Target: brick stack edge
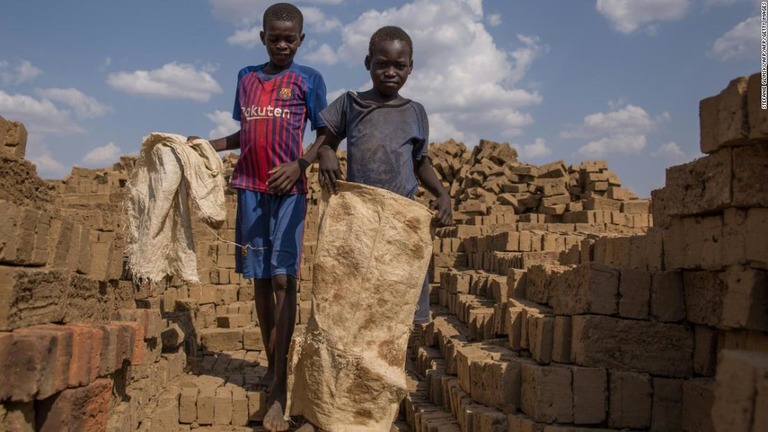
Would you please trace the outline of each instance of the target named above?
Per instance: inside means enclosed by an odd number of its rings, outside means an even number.
[[[667,169],[666,185],[642,200],[625,188],[603,160],[568,166],[561,160],[539,166],[518,161],[516,151],[508,145],[483,140],[471,149],[454,141],[429,145],[436,171],[454,201],[455,226],[437,229],[430,268],[433,322],[418,327],[411,338],[411,390],[401,409],[410,431],[539,432],[574,432],[618,430],[752,432],[768,430],[768,187],[762,176],[768,171],[768,117],[759,107],[759,75],[734,79],[723,92],[700,102],[702,158]],[[235,245],[219,240],[234,238],[235,195],[227,193],[228,221],[215,233],[199,223],[194,227],[201,285],[188,285],[171,278],[159,284],[135,284],[124,267],[125,236],[121,207],[135,158],[127,157],[101,171],[75,168],[64,181],[49,181],[57,200],[51,211],[0,195],[0,413],[0,431],[51,430],[126,431],[185,430],[208,425],[239,427],[255,424],[264,414],[266,397],[251,366],[264,363],[263,343],[253,307],[253,285],[234,272]],[[311,166],[306,232],[300,272],[297,324],[301,327],[309,316],[320,192],[316,166]],[[5,161],[23,160],[26,140],[24,125],[0,119],[0,146]],[[230,171],[236,159],[230,154],[223,159]],[[421,189],[416,198],[426,203],[430,196]]]

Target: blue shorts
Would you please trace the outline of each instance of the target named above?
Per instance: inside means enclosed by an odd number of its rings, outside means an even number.
[[[276,195],[248,190],[238,189],[238,199],[235,236],[237,244],[244,245],[235,254],[236,272],[247,278],[268,279],[274,276],[284,274],[297,278],[300,261],[307,203],[305,195],[301,194],[285,195]]]

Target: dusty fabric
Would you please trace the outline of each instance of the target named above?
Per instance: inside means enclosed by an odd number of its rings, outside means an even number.
[[[126,202],[128,238],[128,266],[136,280],[159,281],[167,275],[175,275],[189,282],[199,282],[193,240],[190,207],[194,208],[199,219],[213,227],[219,227],[226,218],[223,170],[222,160],[207,140],[197,139],[190,146],[185,136],[165,133],[151,133],[144,138],[140,154],[128,185],[128,196]]]
[[[421,204],[383,189],[358,184],[341,182],[339,195],[325,195],[322,200],[318,242],[314,265],[311,314],[304,334],[295,336],[290,354],[289,377],[290,392],[288,410],[293,415],[302,415],[322,430],[337,432],[377,431],[388,432],[398,410],[399,404],[407,393],[404,369],[405,355],[415,309],[432,251],[430,230],[431,212]]]

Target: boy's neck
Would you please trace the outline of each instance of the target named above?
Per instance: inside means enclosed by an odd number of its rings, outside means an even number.
[[[262,72],[267,75],[275,75],[280,73],[288,69],[292,66],[293,62],[292,62],[287,65],[283,67],[274,64],[274,63],[270,61],[262,68]]]
[[[364,92],[358,94],[362,99],[373,102],[381,104],[398,104],[406,101],[406,99],[401,96],[397,93],[393,95],[384,95],[379,92],[374,88],[372,88]]]

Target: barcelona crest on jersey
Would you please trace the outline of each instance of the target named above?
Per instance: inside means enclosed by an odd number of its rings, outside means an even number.
[[[290,88],[280,88],[279,93],[279,97],[284,100],[288,100],[291,98],[292,94],[292,89]]]

